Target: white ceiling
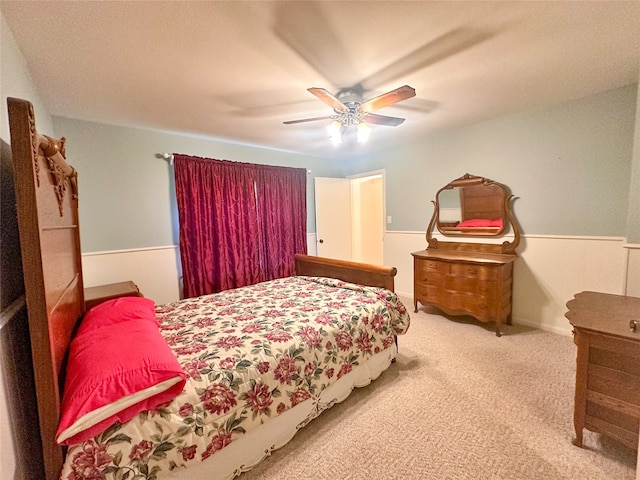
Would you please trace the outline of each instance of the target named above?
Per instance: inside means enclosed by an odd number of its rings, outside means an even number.
[[[331,157],[363,153],[425,136],[432,131],[472,123],[519,111],[543,107],[637,82],[640,69],[640,1],[539,1],[527,2],[451,1],[315,2],[227,1],[184,2],[180,1],[89,1],[71,2],[1,1],[1,9],[50,114],[104,123],[190,133],[280,149]],[[366,99],[407,84],[415,88],[418,96],[375,113],[407,118],[399,127],[374,126],[368,145],[357,145],[349,138],[337,149],[328,140],[323,121],[284,126],[283,121],[333,114],[331,108],[305,90],[310,87],[323,87],[335,94],[340,88],[361,84]]]

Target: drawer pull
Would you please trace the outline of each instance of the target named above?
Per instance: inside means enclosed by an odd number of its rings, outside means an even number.
[[[436,270],[438,266],[438,264],[434,263],[429,263],[428,266],[428,268]]]
[[[632,332],[636,332],[638,327],[639,321],[635,320],[631,320],[629,324],[630,329]]]

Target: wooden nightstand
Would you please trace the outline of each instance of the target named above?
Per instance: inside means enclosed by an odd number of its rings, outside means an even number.
[[[126,281],[124,282],[114,283],[85,288],[84,290],[85,302],[85,306],[87,311],[97,305],[111,299],[122,297],[140,297],[144,296],[140,292],[138,287],[133,281]]]

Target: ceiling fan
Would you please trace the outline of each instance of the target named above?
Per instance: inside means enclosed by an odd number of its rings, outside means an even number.
[[[443,32],[402,56],[363,77],[354,68],[350,56],[351,49],[345,47],[344,36],[335,17],[349,16],[351,8],[357,9],[356,2],[308,2],[275,2],[273,31],[275,35],[331,85],[337,86],[352,85],[339,91],[335,96],[321,88],[307,89],[334,109],[334,115],[282,122],[288,124],[332,119],[330,128],[339,132],[345,131],[348,123],[360,116],[358,125],[376,124],[391,126],[400,125],[405,119],[374,114],[375,110],[415,96],[415,90],[408,85],[363,102],[363,92],[369,92],[400,78],[405,77],[482,43],[492,37],[496,33],[482,28],[459,27]],[[438,102],[417,98],[412,102],[397,107],[420,112],[431,112],[437,107]],[[331,139],[338,143],[342,136],[337,134]]]
[[[284,121],[283,124],[293,124],[323,120],[333,120],[327,129],[334,143],[340,143],[344,132],[350,126],[358,126],[358,142],[365,141],[370,131],[367,124],[374,124],[386,126],[397,126],[403,123],[405,119],[403,118],[380,115],[372,112],[416,96],[415,88],[406,85],[364,101],[359,91],[355,88],[340,89],[335,96],[323,88],[314,87],[307,90],[334,109],[334,115],[308,118],[296,120]]]

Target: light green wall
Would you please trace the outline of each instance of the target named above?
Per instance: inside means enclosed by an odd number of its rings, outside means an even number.
[[[166,161],[155,157],[159,153],[177,153],[219,159],[303,168],[310,170],[307,187],[308,232],[315,232],[314,176],[340,177],[345,175],[343,162],[212,140],[204,138],[160,131],[120,127],[53,116],[56,135],[67,137],[66,149],[69,160],[79,173],[81,240],[83,252],[90,252],[163,246],[178,244],[177,216],[172,169]]]
[[[520,113],[428,136],[423,142],[393,149],[351,162],[351,173],[384,168],[386,172],[386,214],[394,219],[386,230],[403,231],[425,231],[433,210],[431,202],[437,190],[452,180],[466,173],[492,178],[509,186],[516,197],[514,210],[524,232],[530,234],[603,236],[625,236],[632,228],[627,226],[628,206],[632,165],[637,95],[637,85],[631,85],[549,108]],[[639,223],[637,216],[628,223]]]
[[[634,151],[630,183],[629,202],[628,200],[629,207],[627,219],[627,240],[629,243],[640,244],[640,82],[638,85],[638,99],[636,113],[635,135],[634,142]]]

